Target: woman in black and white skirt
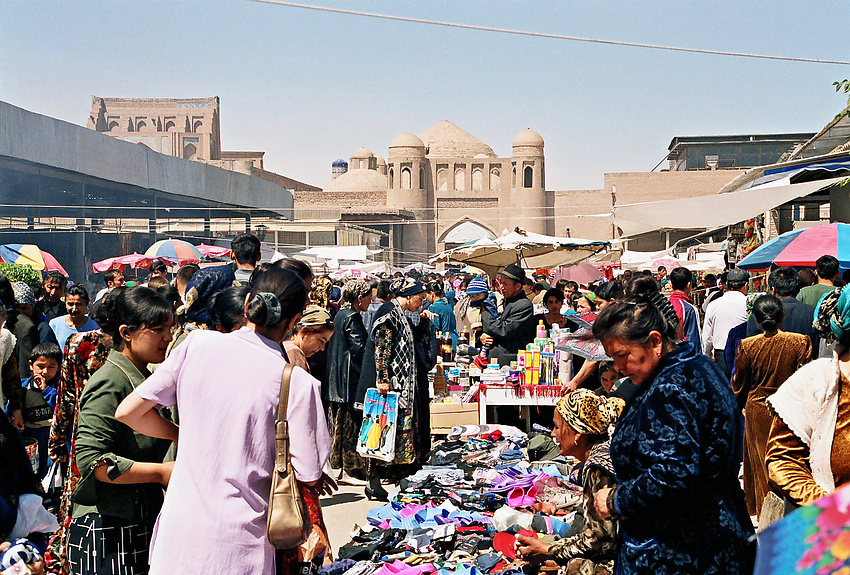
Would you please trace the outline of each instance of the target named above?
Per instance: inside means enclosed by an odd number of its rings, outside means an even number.
[[[169,422],[163,436],[169,439],[155,439],[137,433],[115,419],[116,407],[149,375],[147,364],[163,362],[170,338],[173,319],[171,304],[151,289],[144,287],[118,287],[109,294],[97,310],[97,320],[104,332],[113,337],[114,347],[103,366],[92,376],[81,397],[77,431],[75,464],[82,476],[71,498],[73,506],[68,534],[67,558],[73,575],[142,575],[148,573],[148,556],[153,526],[163,502],[163,487],[168,484],[173,464],[162,462],[171,443],[177,441],[177,427]]]

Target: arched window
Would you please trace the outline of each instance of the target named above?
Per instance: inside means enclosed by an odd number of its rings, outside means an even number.
[[[198,120],[194,122],[193,128],[193,132],[197,133],[198,132],[202,129],[203,124],[201,120]]]
[[[483,187],[483,177],[482,170],[478,168],[474,168],[472,175],[472,191],[481,191]]]
[[[119,128],[119,125],[117,121],[113,121],[109,123],[107,130],[110,131],[114,130]]]
[[[516,187],[516,181],[517,173],[515,165],[512,169],[512,173],[511,184],[512,187]]]
[[[139,120],[137,123],[136,127],[136,131],[141,131],[146,128],[147,124],[144,120]]]
[[[411,189],[412,185],[411,184],[411,172],[410,168],[406,167],[401,170],[401,189]]]
[[[533,168],[530,166],[526,166],[523,171],[523,188],[529,188],[533,187]]]
[[[365,164],[365,160],[361,159],[359,161],[359,168],[361,169],[365,169],[366,165]]]
[[[465,174],[463,168],[459,168],[455,170],[454,179],[454,189],[460,191],[465,191]]]
[[[391,167],[388,172],[388,188],[393,190],[394,186],[394,171]]]
[[[437,187],[439,191],[448,191],[448,168],[440,168],[437,172]]]
[[[425,172],[424,168],[420,168],[419,173],[419,189],[425,189],[426,185],[425,176]]]
[[[166,122],[165,126],[165,130],[166,132],[170,131],[174,131],[176,128],[175,123],[170,120]]]
[[[490,171],[490,183],[489,188],[492,190],[496,190],[500,189],[500,170],[497,168],[492,168]]]
[[[183,153],[183,158],[186,159],[192,160],[196,159],[197,155],[197,148],[194,144],[190,143],[184,146]]]

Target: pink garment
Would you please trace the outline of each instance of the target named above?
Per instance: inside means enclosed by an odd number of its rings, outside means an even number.
[[[246,573],[272,575],[274,571],[274,551],[265,534],[271,471],[275,462],[274,435],[281,376],[285,363],[278,344],[245,327],[230,334],[195,329],[136,391],[143,398],[165,406],[178,405],[180,432],[177,460],[153,536],[150,555],[151,575],[194,574],[242,575]],[[321,400],[319,382],[297,366],[293,371],[288,408],[291,460],[297,478],[307,482],[319,479],[332,448]]]

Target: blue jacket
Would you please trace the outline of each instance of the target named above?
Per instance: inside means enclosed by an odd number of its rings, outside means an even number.
[[[430,305],[428,309],[436,315],[433,322],[437,332],[449,332],[453,343],[453,347],[457,347],[458,335],[456,325],[456,318],[453,309],[445,298],[441,298]]]
[[[684,343],[663,357],[654,378],[640,385],[618,421],[610,449],[618,484],[614,504],[615,510],[622,518],[620,524],[622,540],[616,568],[616,574],[752,574],[756,543],[749,543],[753,530],[738,477],[743,454],[743,419],[728,381],[713,362],[692,343]]]

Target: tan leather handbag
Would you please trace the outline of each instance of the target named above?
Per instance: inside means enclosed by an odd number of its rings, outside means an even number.
[[[276,549],[290,549],[299,545],[307,539],[311,529],[311,524],[308,511],[300,490],[291,465],[289,449],[289,437],[287,417],[287,409],[292,370],[292,365],[287,363],[282,373],[278,413],[276,423],[276,459],[272,479],[267,522],[267,531],[269,540]]]

